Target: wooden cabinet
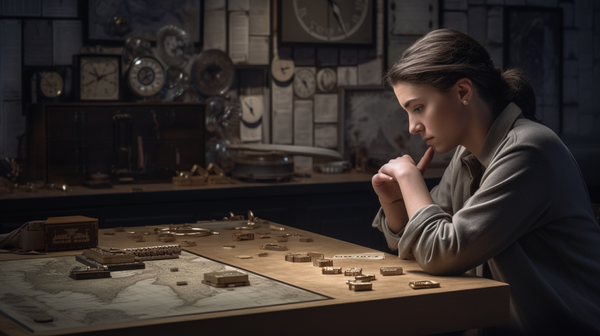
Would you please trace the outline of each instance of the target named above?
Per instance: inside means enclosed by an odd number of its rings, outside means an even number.
[[[28,114],[28,150],[25,176],[31,180],[77,185],[90,178],[90,174],[107,174],[112,181],[126,182],[168,181],[179,171],[189,171],[194,164],[204,166],[205,158],[205,117],[203,104],[168,103],[154,104],[126,103],[113,103],[95,104],[47,104],[33,105]]]

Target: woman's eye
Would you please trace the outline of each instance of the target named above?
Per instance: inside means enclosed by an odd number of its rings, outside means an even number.
[[[414,112],[421,112],[422,110],[422,106],[418,106],[420,107],[416,107],[414,110]]]

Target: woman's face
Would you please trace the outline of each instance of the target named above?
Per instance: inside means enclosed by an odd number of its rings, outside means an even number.
[[[458,91],[454,88],[447,92],[442,92],[430,86],[418,86],[402,83],[394,85],[394,91],[401,106],[405,109],[408,114],[409,120],[409,132],[412,134],[420,134],[424,141],[438,153],[446,153],[463,143],[463,140],[466,135],[466,129],[468,122],[467,113],[462,109],[462,105]]]

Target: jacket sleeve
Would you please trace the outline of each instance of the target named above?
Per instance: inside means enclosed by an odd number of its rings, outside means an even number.
[[[447,213],[453,213],[452,208],[451,191],[452,187],[451,186],[457,163],[460,167],[460,155],[464,149],[464,147],[460,147],[456,151],[450,163],[444,172],[439,184],[433,188],[430,193],[435,204],[440,205]],[[396,234],[389,229],[385,214],[382,208],[380,208],[372,223],[372,227],[377,228],[383,233],[389,248],[392,250],[398,250],[398,244],[404,232],[404,227]]]
[[[481,264],[493,257],[541,222],[540,218],[547,210],[550,203],[549,199],[552,192],[552,162],[548,148],[541,149],[531,144],[520,145],[514,137],[505,139],[495,157],[483,175],[479,189],[467,200],[462,208],[452,215],[436,204],[425,206],[417,211],[409,220],[398,242],[399,258],[415,258],[419,264],[426,272],[439,275],[460,274]]]

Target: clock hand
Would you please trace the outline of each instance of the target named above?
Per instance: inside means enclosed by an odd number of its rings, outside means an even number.
[[[285,70],[287,70],[291,67],[287,66],[289,67],[281,67],[282,74],[284,74],[285,76],[286,72]]]
[[[249,109],[251,114],[254,116],[254,114],[252,106],[251,106],[246,102],[244,102]]]
[[[336,2],[332,0],[328,0],[328,2],[332,8],[334,16],[338,22],[343,31],[345,36],[348,37],[348,34],[346,28],[344,24],[341,16],[341,12],[339,7],[336,3]]]
[[[308,86],[305,80],[303,79],[301,79],[304,86],[308,89]]]

